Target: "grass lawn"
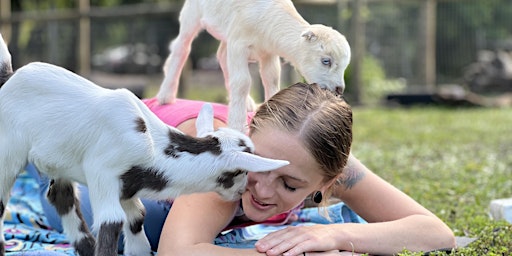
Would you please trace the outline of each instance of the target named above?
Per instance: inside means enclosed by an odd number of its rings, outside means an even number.
[[[512,226],[504,221],[494,221],[489,218],[488,209],[491,199],[512,197],[512,109],[494,109],[474,108],[460,109],[427,107],[404,109],[378,109],[354,108],[354,136],[353,153],[365,164],[376,173],[415,199],[443,219],[453,230],[457,236],[466,236],[479,238],[468,247],[460,249],[454,255],[512,255]],[[405,251],[403,255],[416,255]]]

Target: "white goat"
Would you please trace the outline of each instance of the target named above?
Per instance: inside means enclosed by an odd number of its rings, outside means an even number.
[[[224,127],[213,132],[213,111],[210,104],[206,104],[197,120],[198,138],[188,136],[162,122],[134,95],[126,89],[112,90],[103,88],[65,69],[49,64],[36,62],[26,65],[13,73],[8,50],[0,34],[0,249],[0,255],[5,255],[2,223],[11,188],[17,176],[29,161],[53,179],[47,197],[61,216],[65,231],[80,256],[95,255],[109,256],[117,255],[117,242],[122,229],[126,237],[125,255],[150,255],[151,250],[143,229],[144,208],[138,198],[167,199],[190,193],[215,191],[227,200],[237,200],[245,189],[247,171],[268,171],[287,165],[287,161],[267,159],[252,154],[254,147],[251,140],[241,132]],[[98,233],[97,244],[83,220],[79,207],[78,197],[74,181],[88,186],[94,219],[93,230]]]
[[[249,95],[251,83],[249,68],[249,61],[259,61],[259,70],[265,93],[265,99],[268,99],[280,89],[280,56],[295,66],[308,83],[316,83],[323,87],[341,94],[345,88],[344,73],[350,61],[350,47],[345,37],[334,29],[321,25],[311,25],[301,17],[290,0],[186,0],[179,16],[180,26],[179,34],[170,45],[170,54],[164,66],[165,77],[156,96],[161,104],[175,102],[181,72],[191,50],[192,41],[203,28],[221,42],[217,52],[217,56],[225,79],[225,85],[229,92],[229,101],[230,111],[228,121],[229,126],[242,131],[246,130],[246,112],[255,106]]]

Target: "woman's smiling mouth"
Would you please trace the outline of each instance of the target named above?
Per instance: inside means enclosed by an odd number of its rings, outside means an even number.
[[[267,204],[262,202],[258,200],[252,195],[251,196],[251,202],[254,207],[259,210],[268,210],[271,206],[272,208],[273,204]]]

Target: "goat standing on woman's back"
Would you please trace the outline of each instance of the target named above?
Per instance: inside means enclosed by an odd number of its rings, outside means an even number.
[[[166,61],[164,68],[165,77],[156,96],[161,104],[174,103],[177,93],[180,75],[190,52],[192,42],[201,29],[206,29],[212,36],[221,41],[217,53],[217,57],[225,79],[225,85],[229,92],[229,107],[228,126],[238,130],[246,131],[246,109],[254,110],[254,103],[250,97],[251,77],[249,69],[249,61],[259,61],[259,71],[265,91],[266,100],[279,91],[281,67],[280,56],[287,60],[298,70],[308,83],[314,83],[341,94],[345,88],[344,73],[350,61],[350,47],[345,37],[336,30],[320,24],[311,25],[301,17],[290,0],[186,0],[180,14],[180,32],[170,45],[170,54]]]
[[[236,200],[245,191],[247,171],[268,171],[287,165],[287,161],[267,159],[252,154],[254,147],[251,140],[243,133],[225,127],[213,132],[213,111],[211,105],[204,106],[197,121],[198,138],[188,136],[162,122],[134,95],[126,89],[112,90],[103,88],[65,69],[46,63],[33,62],[13,72],[10,54],[0,34],[0,246],[0,256],[5,255],[5,242],[3,234],[3,221],[12,186],[17,176],[29,162],[53,179],[47,197],[62,218],[64,230],[75,248],[81,256],[92,255],[110,256],[117,255],[117,243],[122,230],[125,236],[125,255],[150,255],[151,250],[143,229],[144,207],[138,198],[166,199],[189,193],[215,191],[227,200]],[[97,232],[97,241],[89,231],[81,215],[75,183],[79,182],[88,186],[94,219],[93,230]]]

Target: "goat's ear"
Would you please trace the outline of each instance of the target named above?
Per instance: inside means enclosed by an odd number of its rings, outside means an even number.
[[[205,135],[214,131],[214,127],[213,123],[214,119],[214,113],[212,104],[208,103],[204,103],[198,115],[196,122],[197,137],[202,137],[207,136]]]
[[[289,164],[289,162],[284,160],[278,160],[267,158],[262,157],[251,153],[243,152],[237,152],[235,159],[235,165],[240,167],[242,169],[252,172],[261,172],[274,170],[280,168]]]
[[[317,37],[318,38],[316,34],[312,31],[311,30],[307,30],[303,32],[301,36],[303,37],[308,41],[312,42],[316,41]]]

